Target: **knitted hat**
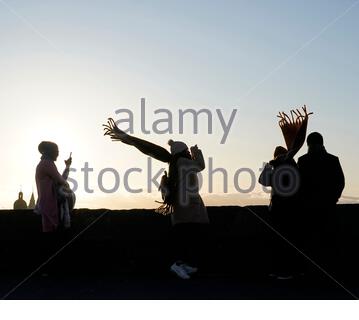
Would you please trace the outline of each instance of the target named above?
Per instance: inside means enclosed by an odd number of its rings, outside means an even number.
[[[173,141],[171,138],[168,142],[168,143],[170,146],[170,150],[172,155],[174,155],[182,152],[188,149],[188,147],[184,142],[178,141]]]

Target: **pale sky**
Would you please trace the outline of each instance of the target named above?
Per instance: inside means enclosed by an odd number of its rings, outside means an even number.
[[[213,158],[214,167],[224,167],[228,172],[228,193],[223,195],[223,180],[220,174],[215,174],[213,194],[208,193],[208,162],[202,192],[206,203],[211,205],[267,203],[267,197],[258,184],[251,194],[241,194],[234,189],[233,174],[241,167],[251,168],[257,175],[263,162],[271,159],[274,147],[284,143],[276,119],[277,112],[306,104],[314,114],[310,121],[308,131],[320,131],[324,136],[327,150],[340,157],[347,181],[344,196],[359,197],[359,172],[356,147],[359,136],[358,120],[359,74],[359,2],[351,0],[311,1],[81,1],[0,0],[0,107],[2,162],[0,193],[0,208],[11,208],[21,187],[27,202],[35,186],[35,169],[40,157],[36,147],[43,140],[52,140],[60,146],[60,156],[56,164],[60,172],[64,169],[63,160],[73,153],[73,166],[77,171],[70,176],[78,182],[77,207],[112,208],[156,207],[154,200],[160,200],[160,194],[153,188],[152,193],[130,194],[124,189],[124,172],[135,167],[142,169],[143,173],[133,173],[129,181],[132,188],[147,188],[147,158],[134,149],[103,137],[101,126],[109,116],[118,120],[115,110],[127,107],[134,112],[135,135],[165,146],[169,138],[185,141],[189,145],[198,144],[206,159]],[[140,130],[141,119],[140,100],[146,98],[146,124],[149,129],[161,116],[153,112],[160,108],[171,110],[174,134],[143,134]],[[213,134],[208,134],[205,117],[199,123],[199,134],[195,135],[190,121],[181,135],[178,129],[178,109],[209,109],[213,115]],[[108,195],[98,188],[97,177],[103,168],[113,168],[120,174],[119,191]],[[238,110],[225,144],[219,144],[223,133],[215,109],[220,109],[227,121],[233,109]],[[85,192],[82,168],[86,161],[94,170],[89,177],[89,186],[95,191],[91,194]],[[109,189],[114,185],[114,177],[107,173],[102,183]],[[238,182],[244,189],[251,183],[244,173]],[[165,166],[153,160],[153,173]],[[306,153],[305,145],[299,155]]]

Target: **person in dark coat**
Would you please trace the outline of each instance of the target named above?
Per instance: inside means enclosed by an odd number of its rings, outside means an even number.
[[[304,248],[311,257],[319,260],[329,258],[333,254],[332,250],[335,243],[335,230],[337,229],[335,219],[336,205],[342,194],[345,184],[345,177],[338,157],[332,155],[327,152],[324,146],[324,139],[320,133],[314,132],[307,137],[308,153],[298,159],[298,166],[301,178],[301,190],[300,192],[303,216],[306,221],[305,231],[307,235],[307,240]]]
[[[333,208],[337,203],[345,186],[345,177],[338,157],[330,154],[325,149],[322,134],[315,132],[309,135],[307,139],[308,149],[308,153],[298,159],[298,166],[300,171],[302,184],[302,196],[308,207],[321,209],[324,208]]]
[[[280,119],[279,124],[283,134],[287,147],[277,146],[274,152],[274,159],[269,162],[264,169],[258,181],[263,185],[271,187],[271,200],[269,208],[270,217],[270,221],[273,227],[279,234],[273,234],[273,242],[272,269],[271,277],[280,280],[285,280],[292,279],[295,274],[300,273],[299,254],[292,245],[297,245],[300,239],[301,219],[298,209],[299,205],[300,176],[296,161],[295,162],[294,157],[304,144],[305,140],[308,121],[310,113],[307,112],[306,106],[303,107],[304,115],[300,111],[291,110],[291,118],[284,113],[280,113],[279,117]]]

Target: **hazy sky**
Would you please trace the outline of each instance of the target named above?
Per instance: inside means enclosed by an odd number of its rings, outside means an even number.
[[[339,156],[346,175],[347,183],[344,196],[359,197],[359,169],[357,163],[359,77],[359,2],[354,0],[322,1],[171,1],[65,1],[0,0],[0,142],[2,158],[0,194],[0,208],[11,208],[21,186],[27,200],[35,187],[34,174],[40,156],[36,148],[41,140],[53,140],[59,144],[60,154],[57,164],[60,171],[64,169],[63,160],[73,151],[73,166],[77,171],[70,175],[79,183],[77,207],[107,207],[112,208],[155,207],[161,195],[154,189],[151,194],[147,193],[147,158],[136,150],[103,137],[101,125],[111,116],[118,120],[115,110],[126,107],[134,111],[135,134],[165,146],[169,138],[199,145],[206,159],[212,156],[215,167],[224,167],[228,172],[228,194],[224,195],[222,174],[215,174],[213,194],[208,194],[208,175],[205,170],[203,192],[206,204],[235,204],[262,203],[267,196],[258,185],[252,194],[240,194],[234,189],[233,178],[236,169],[250,167],[257,175],[262,163],[271,159],[274,147],[284,142],[275,117],[278,111],[305,104],[316,114],[310,119],[309,130],[323,132],[328,151]],[[154,114],[155,109],[166,108],[172,112],[174,133],[170,135],[144,134],[140,131],[140,100],[146,97],[146,123],[148,127],[161,116]],[[184,134],[178,133],[178,109],[210,109],[213,115],[213,134],[208,134],[205,118],[199,122],[199,134],[194,135],[191,122],[187,123]],[[98,189],[97,177],[103,168],[113,168],[120,174],[120,184],[117,193],[107,194]],[[226,120],[234,108],[239,109],[225,144],[219,144],[223,133],[215,109],[220,109]],[[132,188],[144,188],[144,194],[129,194],[124,187],[124,172],[133,167],[141,168],[143,173],[133,173],[129,181]],[[86,161],[94,170],[89,176],[89,187],[95,191],[91,194],[84,191],[84,173],[80,170]],[[114,185],[114,176],[107,172],[103,180],[103,186],[109,189]],[[238,182],[244,188],[251,184],[248,175],[242,174]],[[163,167],[161,163],[153,161],[153,173]],[[304,146],[299,155],[307,151]]]

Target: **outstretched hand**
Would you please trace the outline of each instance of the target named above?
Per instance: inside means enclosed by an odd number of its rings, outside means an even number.
[[[121,141],[125,143],[128,143],[128,136],[125,132],[118,128],[118,127],[113,119],[114,118],[109,118],[106,125],[105,123],[103,126],[104,128],[104,133],[105,137],[106,135],[110,136],[113,141]]]
[[[113,119],[114,118],[108,118],[107,124],[105,124],[103,125],[105,133],[104,134],[105,136],[108,135],[111,137],[115,135],[118,131],[120,131],[115,122]]]

